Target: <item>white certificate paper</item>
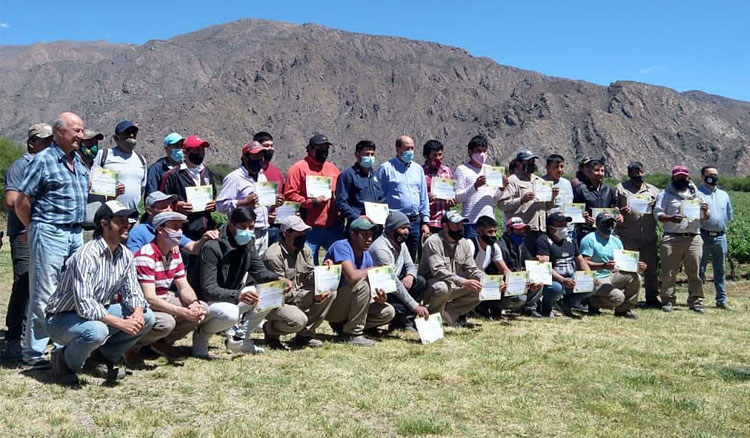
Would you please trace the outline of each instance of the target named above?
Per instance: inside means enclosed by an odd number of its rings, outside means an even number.
[[[258,313],[282,307],[284,291],[286,286],[286,281],[276,281],[257,285],[258,295],[258,301],[255,308],[255,312]]]
[[[340,282],[341,274],[341,265],[336,265],[326,266],[326,265],[314,267],[314,272],[315,294],[321,294],[325,292],[337,290]]]
[[[380,203],[364,202],[366,216],[375,224],[384,225],[387,219],[389,213],[389,209],[387,204]]]
[[[681,207],[682,211],[682,215],[689,221],[700,219],[701,215],[701,209],[702,201],[699,199],[693,199],[691,200],[683,200]]]
[[[551,181],[535,181],[534,186],[535,200],[541,202],[547,202],[552,201],[552,192],[554,183]]]
[[[652,213],[652,209],[650,205],[651,201],[650,196],[642,195],[634,195],[629,198],[629,206],[633,214],[638,215],[647,215]]]
[[[315,198],[322,196],[328,199],[332,198],[332,188],[333,182],[332,177],[324,176],[306,175],[306,192],[308,198]]]
[[[192,205],[193,212],[205,211],[206,205],[209,202],[213,200],[213,190],[211,185],[202,185],[198,186],[189,186],[185,188],[188,203]]]
[[[585,219],[583,215],[585,208],[585,203],[566,203],[563,207],[563,215],[567,216],[572,218],[572,223],[585,223]]]
[[[415,318],[415,324],[419,333],[421,340],[423,344],[429,344],[438,341],[444,337],[442,322],[442,318],[439,312],[434,314],[430,314],[428,318],[426,319],[419,317]]]
[[[593,292],[595,289],[595,281],[596,275],[595,271],[575,271],[575,286],[573,292],[576,293],[580,293]]]
[[[500,288],[503,282],[501,275],[485,275],[482,279],[482,289],[480,292],[479,297],[480,301],[498,300],[502,299],[502,294]]]
[[[258,201],[259,205],[264,206],[272,206],[276,204],[276,199],[278,191],[278,182],[259,182],[255,183],[255,187],[256,193],[258,197]]]
[[[506,287],[505,296],[516,296],[525,294],[527,289],[527,285],[529,277],[528,272],[524,271],[518,272],[513,272],[508,275],[506,279],[507,285]]]
[[[301,203],[297,202],[287,201],[277,208],[276,212],[277,216],[275,221],[278,223],[287,217],[292,216],[296,216],[300,210]]]
[[[595,221],[599,214],[605,212],[610,214],[614,217],[616,217],[619,212],[616,208],[592,208],[591,211],[591,215]]]
[[[639,251],[631,251],[618,249],[614,249],[614,253],[615,269],[620,271],[637,273],[638,271]]]
[[[525,263],[526,270],[529,275],[529,281],[536,283],[541,283],[545,285],[552,285],[552,266],[550,262],[541,262],[526,260]]]
[[[373,297],[375,294],[375,289],[381,289],[388,293],[392,293],[397,291],[397,285],[396,283],[397,279],[394,268],[394,267],[390,265],[367,269],[367,275]]]
[[[116,196],[116,187],[120,178],[120,172],[115,170],[97,167],[92,169],[91,174],[91,186],[90,193],[103,196],[112,197]]]
[[[433,177],[431,185],[431,191],[434,197],[438,199],[449,200],[455,199],[456,195],[456,184],[455,180],[447,178],[437,177]]]
[[[493,188],[503,188],[503,178],[505,174],[505,168],[501,166],[484,166],[484,170],[486,178],[486,186]]]

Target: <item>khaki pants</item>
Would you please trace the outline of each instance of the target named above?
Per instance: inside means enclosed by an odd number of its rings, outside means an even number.
[[[665,233],[662,239],[660,255],[662,262],[663,277],[661,286],[660,299],[663,304],[669,303],[676,304],[676,276],[683,261],[688,279],[688,290],[689,294],[687,302],[690,307],[702,305],[704,296],[702,282],[699,276],[699,266],[702,255],[703,243],[700,235],[683,236],[679,235],[671,235]]]
[[[151,331],[146,334],[136,345],[137,349],[146,346],[160,340],[170,345],[186,336],[191,331],[196,328],[199,324],[187,320],[180,316],[176,316],[163,312],[154,311],[155,319],[155,323]],[[174,294],[169,293],[164,300],[173,305],[184,307],[181,301]],[[208,315],[209,309],[207,304],[201,301],[200,303]]]
[[[336,297],[336,291],[324,300],[317,302],[314,301],[314,291],[300,289],[294,293],[282,308],[274,310],[266,316],[266,322],[264,326],[264,331],[267,338],[275,339],[284,334],[297,333],[302,337],[314,337],[316,328],[322,323],[329,311]]]
[[[459,316],[467,313],[474,309],[479,303],[479,293],[467,289],[462,287],[455,287],[445,282],[434,279],[427,279],[427,287],[423,295],[423,300],[430,313],[440,312],[443,319],[447,325],[451,325],[455,323]]]
[[[614,272],[609,276],[599,280],[599,285],[594,295],[589,298],[589,304],[593,307],[614,309],[615,312],[620,313],[630,310],[637,304],[638,296],[641,285],[640,274],[627,272]]]
[[[391,305],[372,302],[370,287],[365,277],[355,283],[349,283],[339,288],[326,318],[329,322],[338,323],[344,323],[342,333],[352,335],[361,335],[365,329],[381,326],[391,321],[395,315],[395,311]]]
[[[657,300],[659,293],[659,285],[657,273],[658,259],[657,240],[644,240],[639,238],[625,237],[621,237],[623,245],[626,250],[639,251],[640,259],[648,266],[643,275],[643,283],[645,287],[645,296],[647,302]]]

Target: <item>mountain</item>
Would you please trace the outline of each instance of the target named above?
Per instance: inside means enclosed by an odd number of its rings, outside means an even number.
[[[161,142],[166,133],[197,134],[213,143],[207,162],[238,163],[241,147],[256,130],[272,132],[277,146],[276,160],[284,169],[305,155],[306,140],[316,132],[324,132],[335,145],[330,158],[341,168],[353,162],[353,147],[361,138],[376,141],[380,161],[392,156],[396,137],[405,133],[415,138],[420,156],[423,142],[435,138],[446,144],[446,162],[453,167],[466,159],[466,145],[473,134],[486,134],[492,142],[491,157],[505,164],[519,149],[530,149],[542,156],[558,151],[570,161],[585,156],[605,156],[613,174],[623,174],[630,159],[642,160],[650,171],[664,171],[681,162],[696,170],[705,163],[717,163],[722,171],[734,174],[750,174],[750,103],[693,91],[682,93],[663,87],[633,82],[616,82],[607,87],[581,81],[558,78],[498,64],[490,59],[472,56],[464,50],[434,43],[345,32],[310,24],[300,25],[251,19],[243,19],[165,40],[152,40],[140,46],[102,42],[59,42],[0,47],[0,135],[24,142],[27,126],[70,109],[83,117],[87,127],[98,129],[110,136],[117,121],[128,118],[139,125],[139,150],[152,160],[162,155]]]

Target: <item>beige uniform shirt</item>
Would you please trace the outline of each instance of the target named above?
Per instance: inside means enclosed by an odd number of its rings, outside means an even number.
[[[507,187],[503,189],[502,195],[498,202],[499,208],[503,211],[505,218],[518,217],[531,227],[531,230],[546,232],[546,211],[551,203],[545,202],[541,202],[534,200],[523,203],[521,199],[525,194],[534,192],[534,185],[536,181],[545,181],[537,175],[531,175],[529,181],[523,180],[519,175],[519,171],[508,177],[508,182]]]
[[[311,250],[306,244],[302,250],[295,253],[289,252],[281,242],[276,242],[268,248],[264,255],[265,265],[273,273],[294,281],[294,288],[289,295],[290,298],[306,292],[314,290],[314,267]]]
[[[624,221],[622,224],[618,224],[615,231],[618,236],[625,239],[649,242],[657,240],[657,222],[652,214],[637,215],[631,214],[623,215]],[[617,185],[615,189],[616,203],[617,207],[621,208],[629,205],[629,198],[638,195],[648,196],[652,201],[656,200],[660,190],[654,186],[644,182],[639,189],[635,185],[631,180]]]
[[[447,241],[443,231],[432,235],[426,240],[422,250],[418,272],[422,276],[427,280],[434,279],[446,282],[450,285],[460,287],[464,279],[472,279],[481,280],[482,274],[480,270],[475,264],[473,250],[473,245],[469,239],[463,238],[456,243],[452,244]]]

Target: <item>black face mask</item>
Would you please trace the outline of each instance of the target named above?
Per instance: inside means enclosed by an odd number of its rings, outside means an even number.
[[[246,169],[251,173],[256,174],[261,170],[262,166],[262,161],[260,160],[252,160],[248,159],[247,161],[246,159]]]
[[[676,190],[681,191],[686,190],[689,186],[689,184],[688,180],[684,180],[680,179],[682,180],[677,180],[673,181],[673,186],[674,186]]]
[[[408,237],[408,232],[407,234],[395,233],[394,236],[395,241],[399,244],[405,243],[407,241]]]
[[[631,180],[635,183],[641,184],[642,183],[644,179],[642,175],[638,175],[640,176],[631,176]]]
[[[201,165],[205,157],[205,153],[189,153],[187,156],[188,160],[192,163],[196,165]]]
[[[316,161],[320,163],[324,163],[327,159],[329,152],[328,150],[317,150],[315,153],[314,157]]]
[[[528,174],[532,174],[536,172],[538,168],[538,166],[534,163],[529,163],[524,166],[524,171]]]
[[[294,238],[293,244],[296,249],[301,250],[303,249],[305,244],[307,240],[306,235],[303,234],[298,236]]]
[[[711,186],[715,186],[718,184],[718,180],[719,180],[718,176],[707,176],[705,179],[706,184],[710,185]]]
[[[274,150],[273,149],[269,149],[269,150],[264,151],[264,159],[266,162],[270,162],[272,159],[274,154]]]
[[[602,225],[597,228],[601,231],[601,233],[608,236],[612,234],[614,229],[614,226],[612,225]]]
[[[497,242],[497,238],[488,235],[485,235],[481,236],[481,238],[487,245],[493,245]]]
[[[451,238],[455,240],[459,240],[463,237],[464,233],[464,229],[454,230],[456,231],[448,229],[448,234]]]

